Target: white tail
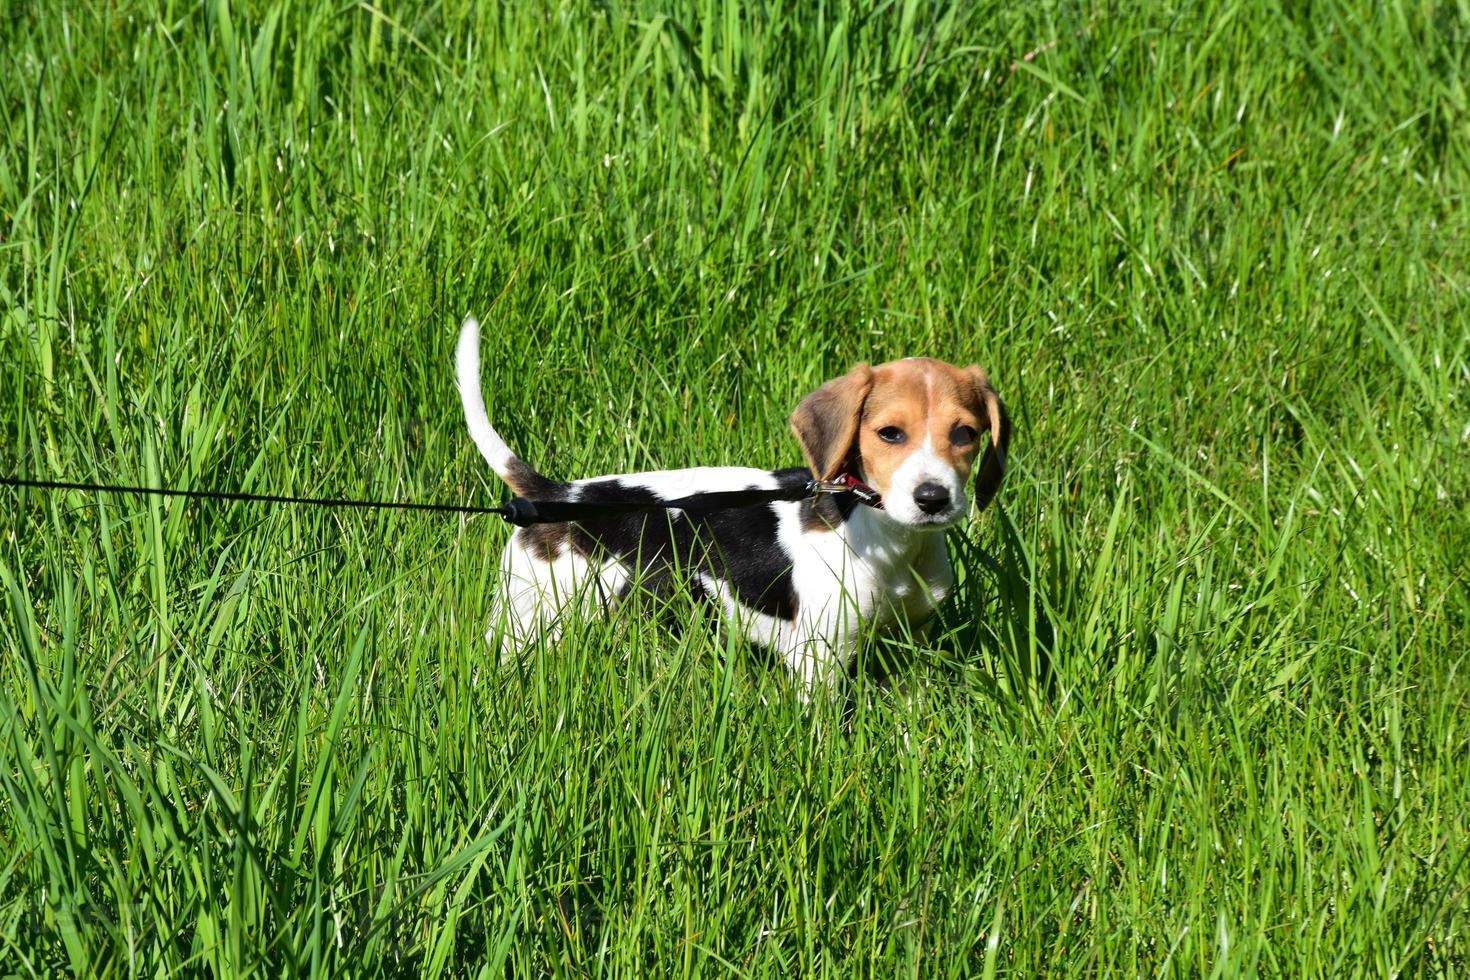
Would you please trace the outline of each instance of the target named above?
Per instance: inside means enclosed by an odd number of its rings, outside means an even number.
[[[456,359],[457,380],[468,429],[472,439],[484,458],[501,479],[515,487],[519,482],[517,468],[525,467],[491,425],[484,407],[480,384],[479,357],[479,325],[473,317],[467,317],[463,323],[457,344]]]

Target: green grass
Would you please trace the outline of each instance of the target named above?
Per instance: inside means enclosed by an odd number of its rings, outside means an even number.
[[[273,975],[1464,976],[1470,964],[1470,10],[1464,2],[1111,4],[738,3],[21,3],[5,4],[0,47],[0,475],[488,504],[503,493],[468,442],[451,377],[459,318],[482,315],[488,405],[509,441],[554,476],[705,463],[771,465],[800,461],[784,417],[805,391],[854,362],[922,353],[987,366],[1017,425],[1011,472],[997,505],[951,538],[963,582],[934,639],[919,645],[910,702],[856,684],[849,702],[803,704],[783,674],[698,623],[671,636],[646,603],[611,621],[577,624],[518,671],[501,671],[482,638],[504,528],[496,520],[0,490],[0,969],[18,975]]]

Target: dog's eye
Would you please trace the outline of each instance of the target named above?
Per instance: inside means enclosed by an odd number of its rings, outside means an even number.
[[[891,444],[902,444],[906,439],[906,435],[903,430],[895,426],[886,426],[877,430],[877,434],[882,441]]]
[[[973,427],[966,425],[956,425],[952,430],[950,436],[952,444],[958,447],[965,447],[971,445],[976,441],[977,433]]]

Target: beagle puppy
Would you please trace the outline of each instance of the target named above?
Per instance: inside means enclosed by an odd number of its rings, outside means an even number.
[[[991,502],[1004,476],[1011,421],[983,370],[924,358],[910,358],[874,366],[861,363],[807,395],[789,418],[813,477],[870,486],[882,499],[869,504],[850,493],[692,514],[684,510],[613,511],[593,519],[516,529],[504,550],[488,639],[509,653],[523,649],[539,634],[555,634],[563,617],[614,605],[635,587],[660,593],[683,588],[716,607],[723,622],[753,644],[773,650],[808,689],[844,677],[865,635],[903,624],[915,629],[927,621],[954,584],[943,531],[966,516],[971,473],[977,510]],[[490,466],[518,495],[538,500],[675,500],[699,493],[785,486],[799,470],[705,467],[607,476],[564,482],[545,477],[516,456],[488,422],[479,386],[479,325],[467,319],[457,345],[457,379],[470,436]]]

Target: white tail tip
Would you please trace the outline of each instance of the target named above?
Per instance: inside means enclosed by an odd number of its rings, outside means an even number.
[[[456,349],[456,375],[467,426],[472,439],[490,466],[504,479],[509,464],[515,456],[490,424],[484,407],[480,384],[479,323],[471,316],[463,321]]]

